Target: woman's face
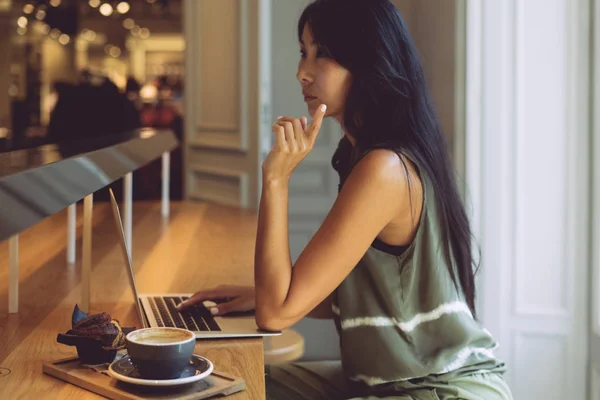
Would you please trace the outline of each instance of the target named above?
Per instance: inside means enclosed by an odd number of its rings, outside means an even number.
[[[327,108],[326,116],[334,116],[340,123],[342,122],[346,99],[351,83],[351,75],[349,71],[327,56],[317,46],[313,41],[312,33],[307,23],[304,28],[300,44],[301,56],[298,67],[297,77],[302,87],[303,96],[308,108],[309,115],[313,116],[317,108],[321,104],[325,104]]]

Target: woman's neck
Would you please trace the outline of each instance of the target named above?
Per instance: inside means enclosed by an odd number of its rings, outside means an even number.
[[[344,135],[348,140],[351,144],[353,146],[354,146],[356,141],[345,128],[343,122],[343,115],[339,115],[341,116],[336,116],[335,119],[337,120],[341,127]]]

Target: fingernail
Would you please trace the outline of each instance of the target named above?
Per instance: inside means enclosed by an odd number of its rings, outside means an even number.
[[[327,108],[327,107],[324,103],[322,106],[321,104],[321,108],[320,106],[322,112],[325,112]]]
[[[214,315],[218,314],[219,311],[217,307],[212,307],[210,310],[211,314]]]
[[[280,116],[276,118],[278,119],[276,120],[279,120],[284,117]]]

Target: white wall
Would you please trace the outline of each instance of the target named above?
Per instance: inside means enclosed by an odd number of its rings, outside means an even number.
[[[455,33],[457,21],[455,17],[457,7],[459,0],[394,0],[393,2],[400,11],[408,26],[422,59],[426,76],[441,122],[443,130],[451,139],[455,129],[455,97],[456,85],[455,78],[456,58],[462,56],[456,53]]]
[[[467,168],[469,188],[474,202],[474,220],[482,253],[481,317],[484,323],[501,343],[497,354],[508,363],[508,378],[516,399],[586,400],[587,375],[588,269],[588,180],[589,176],[588,85],[588,0],[505,0],[500,1],[468,2],[468,99]]]
[[[454,153],[455,165],[462,176],[464,151],[460,148],[463,142],[464,133],[463,118],[464,101],[462,88],[464,71],[462,60],[464,56],[461,39],[458,33],[465,23],[460,13],[464,13],[464,0],[392,0],[407,24],[422,59],[424,70],[431,94],[439,116],[442,128],[448,139],[448,144]]]

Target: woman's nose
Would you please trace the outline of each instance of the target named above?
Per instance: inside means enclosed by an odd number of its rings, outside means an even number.
[[[313,76],[314,76],[309,70],[309,69],[304,66],[300,65],[298,69],[297,74],[297,78],[300,83],[304,84],[311,83],[313,80]]]

